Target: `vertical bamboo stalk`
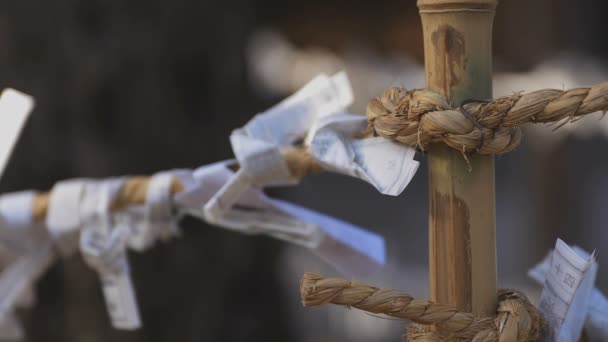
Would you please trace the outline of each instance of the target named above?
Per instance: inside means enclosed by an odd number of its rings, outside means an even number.
[[[443,144],[434,144],[428,149],[430,210],[429,235],[430,291],[432,299],[439,302],[454,305],[459,309],[477,313],[496,313],[496,257],[494,157],[475,155],[470,158],[471,172],[461,153]],[[417,0],[423,25],[426,79],[427,87],[446,96],[455,108],[463,101],[467,99],[486,99],[492,97],[492,54],[491,47],[493,18],[497,0]]]

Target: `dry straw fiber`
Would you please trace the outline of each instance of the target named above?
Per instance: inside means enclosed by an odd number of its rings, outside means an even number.
[[[317,274],[305,273],[301,282],[301,297],[304,307],[317,306],[329,303],[357,308],[369,312],[409,320],[415,323],[411,325],[406,335],[407,341],[465,341],[488,342],[518,342],[538,340],[545,325],[545,322],[537,309],[532,306],[524,295],[517,291],[509,290],[500,290],[498,294],[498,303],[496,317],[476,316],[471,313],[461,312],[450,306],[423,300],[416,300],[409,295],[393,290],[387,290],[363,283],[335,278],[324,278]]]
[[[606,112],[608,108],[608,83],[602,83],[589,88],[579,88],[568,90],[544,89],[524,94],[517,93],[510,96],[501,97],[491,101],[471,101],[460,107],[460,104],[449,104],[443,96],[428,90],[415,90],[409,91],[399,88],[390,88],[381,96],[370,101],[367,110],[369,125],[367,132],[423,149],[428,144],[434,142],[443,142],[450,146],[463,152],[472,152],[477,151],[482,154],[499,154],[509,152],[518,146],[522,139],[521,125],[528,123],[541,123],[562,122],[560,125],[577,119],[584,115],[600,111]]]

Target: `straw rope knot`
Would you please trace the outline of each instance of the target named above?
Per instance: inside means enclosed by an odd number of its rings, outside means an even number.
[[[300,289],[302,302],[305,307],[318,306],[329,303],[357,308],[375,314],[380,314],[412,321],[406,335],[406,340],[412,342],[448,341],[507,342],[533,341],[539,339],[546,324],[539,311],[532,305],[522,293],[512,290],[500,290],[498,294],[499,302],[496,317],[476,316],[471,313],[462,312],[450,306],[423,300],[417,300],[409,295],[393,290],[382,289],[365,283],[335,278],[325,278],[315,273],[305,273],[302,279]]]
[[[524,94],[518,93],[488,101],[471,101],[458,108],[459,104],[451,104],[441,95],[428,90],[420,89],[410,91],[400,88],[390,88],[381,96],[370,101],[367,108],[367,115],[369,123],[368,132],[423,149],[431,142],[443,142],[454,148],[467,153],[476,151],[482,154],[501,154],[511,151],[519,145],[522,139],[521,125],[532,122],[537,123],[561,122],[559,126],[577,119],[584,115],[600,111],[606,112],[608,108],[608,82],[588,88],[578,88],[565,91],[553,89],[544,89]]]

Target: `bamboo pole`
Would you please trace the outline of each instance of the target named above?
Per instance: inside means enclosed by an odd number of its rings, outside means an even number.
[[[460,310],[481,314],[496,313],[496,254],[494,160],[492,156],[473,155],[469,157],[471,172],[462,153],[443,144],[434,144],[429,147],[429,241],[430,297],[437,302],[454,305]],[[445,95],[454,107],[458,107],[464,99],[487,99],[492,97],[491,79],[492,69],[491,41],[493,18],[497,0],[418,0],[424,35],[425,68],[427,88]]]

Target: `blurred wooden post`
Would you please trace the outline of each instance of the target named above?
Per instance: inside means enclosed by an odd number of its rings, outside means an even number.
[[[496,313],[496,253],[494,157],[475,155],[469,158],[472,171],[468,170],[467,163],[460,152],[443,144],[435,144],[429,147],[428,157],[429,165],[429,185],[430,215],[429,238],[430,288],[431,298],[437,302],[454,305],[459,309],[477,313]],[[497,0],[417,0],[423,27],[426,77],[427,87],[446,96],[455,108],[465,99],[487,99],[492,97],[492,26]]]

